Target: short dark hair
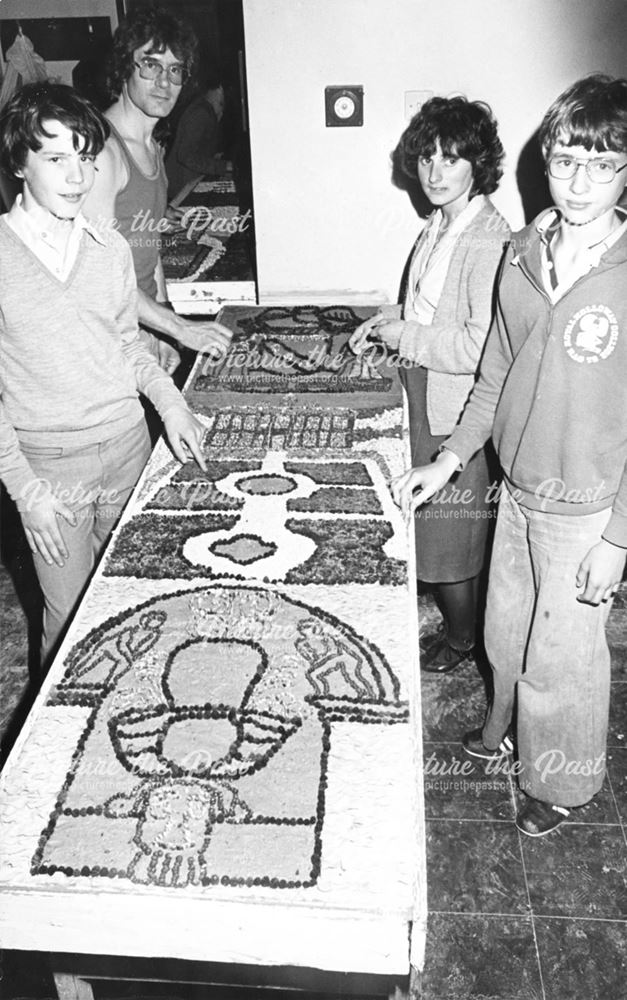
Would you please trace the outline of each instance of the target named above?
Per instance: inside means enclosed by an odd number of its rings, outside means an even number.
[[[56,83],[42,82],[24,85],[0,111],[0,164],[9,175],[15,175],[25,166],[29,151],[37,152],[43,146],[42,137],[50,138],[51,134],[44,128],[44,123],[57,120],[72,132],[74,148],[95,156],[101,152],[110,132],[108,124],[97,109],[70,86]]]
[[[434,97],[425,102],[404,131],[393,155],[394,160],[408,177],[416,181],[418,159],[422,156],[430,156],[435,152],[437,141],[444,155],[456,155],[471,162],[473,173],[473,193],[490,194],[495,191],[503,172],[501,164],[504,156],[504,150],[498,135],[497,123],[488,104],[479,101],[469,102],[463,95],[449,98]]]
[[[116,98],[121,94],[123,85],[131,76],[135,68],[133,58],[134,52],[148,42],[152,42],[151,53],[161,53],[168,49],[184,64],[190,74],[197,58],[198,44],[196,35],[189,22],[161,7],[153,5],[134,10],[119,26],[115,34],[108,68],[107,83],[111,98]]]
[[[627,152],[627,78],[613,78],[606,74],[596,73],[578,80],[569,87],[555,100],[546,113],[540,126],[539,137],[545,158],[556,142],[561,141],[567,146],[584,146],[587,150]]]

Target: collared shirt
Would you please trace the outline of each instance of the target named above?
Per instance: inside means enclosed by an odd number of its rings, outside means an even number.
[[[9,226],[55,277],[62,281],[67,279],[76,261],[83,232],[88,232],[99,244],[104,245],[102,237],[91,223],[79,212],[73,221],[68,223],[70,233],[64,252],[60,251],[54,241],[53,232],[54,227],[65,224],[56,219],[45,209],[38,205],[27,211],[23,206],[23,197],[19,194],[10,210],[4,217]]]
[[[577,260],[566,274],[557,275],[550,243],[559,229],[560,221],[559,211],[555,210],[542,218],[537,227],[542,243],[541,259],[542,277],[545,290],[553,303],[557,302],[578,280],[599,264],[604,253],[620,239],[627,229],[627,219],[605,239],[587,248],[579,255]]]
[[[420,238],[415,256],[412,262],[408,285],[411,308],[418,321],[425,325],[431,325],[441,295],[454,247],[461,233],[484,207],[486,200],[483,195],[476,195],[447,228],[443,229],[444,217],[440,209],[436,210],[430,217]]]

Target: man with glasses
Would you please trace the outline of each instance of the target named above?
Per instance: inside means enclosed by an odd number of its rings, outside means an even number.
[[[484,644],[493,670],[494,692],[483,727],[465,734],[462,745],[472,757],[497,763],[512,753],[510,727],[514,719],[520,789],[527,795],[515,822],[527,836],[543,836],[563,823],[572,809],[586,805],[600,789],[604,779],[611,664],[604,630],[612,599],[624,573],[627,543],[627,212],[618,207],[627,183],[627,80],[596,74],[576,82],[555,101],[541,122],[540,137],[554,206],[514,238],[501,270],[494,325],[489,335],[477,383],[459,425],[430,466],[409,470],[394,486],[397,499],[407,511],[429,499],[492,435],[504,474],[490,573]]]
[[[187,322],[165,305],[167,297],[159,250],[167,228],[167,180],[158,139],[162,124],[174,107],[191,72],[197,52],[197,42],[190,25],[158,7],[136,9],[118,28],[114,40],[109,86],[115,99],[105,114],[111,128],[111,135],[98,159],[96,180],[84,207],[85,214],[96,221],[115,225],[131,246],[138,286],[138,309],[144,337],[166,371],[173,372],[181,360],[174,344],[178,343],[195,350],[223,352],[230,342],[231,332],[216,322]]]

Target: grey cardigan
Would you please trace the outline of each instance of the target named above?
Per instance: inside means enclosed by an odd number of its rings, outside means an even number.
[[[509,224],[486,197],[484,206],[459,236],[454,247],[440,298],[431,325],[425,325],[407,318],[408,296],[404,297],[403,315],[404,323],[398,350],[401,357],[427,369],[427,413],[431,434],[449,435],[457,423],[474,383],[477,369],[493,313],[495,281],[504,246],[510,235]],[[419,243],[420,237],[411,256],[409,274]]]

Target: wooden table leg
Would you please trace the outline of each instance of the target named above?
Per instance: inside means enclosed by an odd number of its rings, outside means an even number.
[[[65,973],[53,973],[57,993],[59,1000],[94,1000],[93,990],[90,982],[77,976]]]

